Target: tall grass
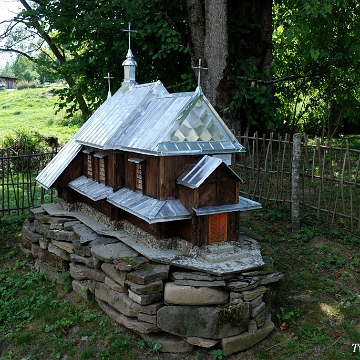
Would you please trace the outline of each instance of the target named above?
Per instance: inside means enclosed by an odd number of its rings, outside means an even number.
[[[56,109],[57,97],[52,94],[52,87],[43,87],[41,88],[36,88],[17,90],[8,90],[0,92],[0,126],[1,130],[0,137],[0,148],[5,137],[11,135],[15,129],[24,129],[35,130],[43,135],[50,136],[56,136],[59,140],[60,144],[66,143],[79,128],[81,120],[77,114],[73,119],[64,121],[64,112],[61,111],[56,114]]]

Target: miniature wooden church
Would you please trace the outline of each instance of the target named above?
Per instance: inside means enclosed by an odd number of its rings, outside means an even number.
[[[129,42],[129,48],[124,65],[124,80],[120,89],[103,103],[36,178],[37,182],[46,189],[58,188],[58,196],[68,203],[84,202],[114,220],[125,219],[162,240],[176,235],[188,241],[193,247],[238,240],[240,211],[261,208],[259,203],[239,196],[240,177],[234,172],[235,154],[245,151],[204,95],[199,83],[196,91],[170,94],[160,81],[138,85],[135,80],[135,71],[137,64],[133,57]]]

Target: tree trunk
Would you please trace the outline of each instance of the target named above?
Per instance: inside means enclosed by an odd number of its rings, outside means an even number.
[[[227,63],[228,51],[228,40],[227,17],[227,0],[205,0],[205,43],[204,50],[205,64],[208,68],[208,70],[204,75],[203,86],[205,94],[215,108],[217,106],[218,98],[222,95],[218,88],[219,84],[224,75],[224,71]]]
[[[229,114],[224,111],[229,105],[238,89],[236,82],[238,59],[248,61],[264,74],[269,72],[272,58],[272,0],[186,0],[188,12],[191,37],[191,57],[193,66],[197,66],[200,57],[202,61],[202,66],[207,67],[209,71],[201,73],[201,85],[206,96],[231,128],[235,128],[241,114],[233,114],[233,118],[228,118]]]

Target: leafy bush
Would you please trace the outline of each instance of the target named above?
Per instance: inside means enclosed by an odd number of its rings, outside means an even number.
[[[39,84],[38,83],[37,81],[27,82],[29,81],[21,81],[16,84],[17,91],[18,90],[19,90],[31,88],[37,88]]]
[[[48,138],[44,137],[39,133],[35,131],[30,131],[26,129],[18,129],[14,131],[14,135],[7,135],[3,142],[3,148],[1,152],[8,156],[12,156],[10,159],[10,166],[17,172],[26,172],[33,169],[36,169],[38,164],[33,163],[26,155],[39,153],[44,152],[51,151],[49,144]]]

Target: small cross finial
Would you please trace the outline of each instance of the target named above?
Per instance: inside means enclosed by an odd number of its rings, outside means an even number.
[[[200,88],[201,71],[202,70],[208,70],[208,68],[201,67],[201,59],[199,59],[199,64],[198,66],[194,66],[191,68],[198,69],[198,83],[197,87]]]
[[[127,32],[128,32],[129,40],[128,39],[129,43],[129,48],[128,46],[129,50],[131,48],[130,44],[131,40],[131,32],[138,33],[138,31],[136,30],[131,30],[131,24],[129,21],[128,25],[128,29],[122,29],[122,31]]]
[[[108,80],[108,94],[107,98],[109,99],[112,95],[111,94],[110,83],[111,79],[114,79],[114,77],[111,77],[109,73],[108,73],[107,77],[105,77],[103,78]]]

